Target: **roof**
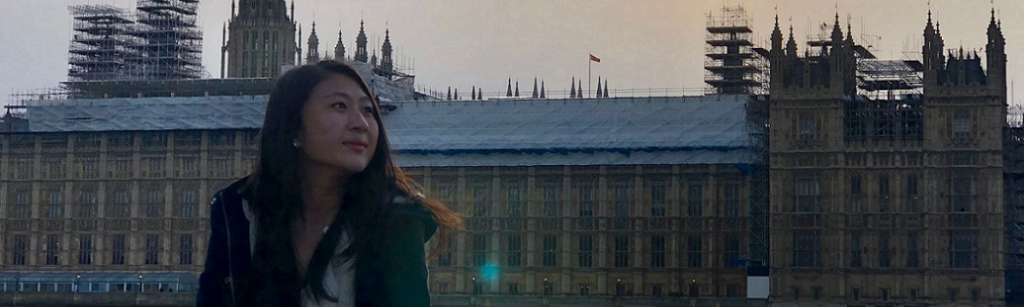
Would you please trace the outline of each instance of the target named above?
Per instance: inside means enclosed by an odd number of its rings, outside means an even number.
[[[749,160],[745,112],[747,95],[714,95],[697,97],[665,97],[578,99],[530,99],[474,101],[409,101],[390,103],[398,108],[384,116],[383,120],[399,164],[405,166],[480,166],[654,164],[746,164]],[[57,101],[38,102],[26,107],[31,132],[260,129],[268,96],[219,96],[207,97],[153,98]]]

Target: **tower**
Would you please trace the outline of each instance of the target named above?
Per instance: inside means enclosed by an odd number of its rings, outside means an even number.
[[[367,39],[364,28],[364,22],[360,20],[360,30],[357,36],[356,47],[357,47],[355,55],[354,60],[359,62],[368,63],[369,57],[368,59],[367,44]]]
[[[294,1],[291,7],[291,15],[289,17],[287,3],[283,0],[240,0],[236,16],[234,1],[232,5],[232,15],[227,27],[228,37],[225,48],[227,55],[227,78],[273,78],[280,74],[282,65],[295,65],[297,56],[302,55],[296,42],[296,24],[294,20]]]
[[[315,22],[313,22],[311,32],[307,42],[308,46],[306,61],[308,63],[315,63],[320,61],[320,57],[318,48],[319,46],[319,41],[316,32]]]
[[[339,30],[337,44],[334,51],[334,59],[340,61],[344,60],[345,58],[345,48],[343,44],[342,32],[340,31]]]
[[[381,49],[382,57],[380,63],[380,71],[385,75],[392,73],[394,68],[393,66],[392,51],[393,51],[391,41],[390,43],[389,29],[386,29],[386,34],[384,42]]]
[[[751,62],[758,56],[753,51],[751,20],[742,6],[722,7],[718,15],[708,15],[706,27],[707,60],[705,62],[705,69],[708,73],[705,78],[706,94],[759,94],[764,85],[759,81],[765,79],[761,77],[765,72]]]

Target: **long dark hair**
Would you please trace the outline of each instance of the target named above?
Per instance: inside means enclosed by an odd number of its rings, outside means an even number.
[[[338,300],[327,294],[322,282],[328,264],[336,257],[335,252],[341,233],[348,230],[351,242],[340,256],[346,260],[356,255],[374,255],[379,251],[387,230],[381,226],[395,208],[385,205],[391,196],[398,195],[410,198],[430,211],[439,226],[437,245],[433,250],[431,257],[447,246],[448,233],[460,224],[461,218],[438,200],[424,196],[414,188],[416,184],[394,163],[388,139],[380,117],[379,102],[358,72],[350,65],[336,61],[329,60],[292,69],[278,79],[269,97],[264,123],[259,136],[259,154],[257,164],[244,191],[256,218],[256,238],[250,278],[243,287],[247,291],[241,298],[244,306],[287,306],[300,304],[300,292],[308,285],[316,299]],[[291,232],[293,224],[303,211],[301,192],[303,153],[291,143],[303,127],[301,113],[314,88],[332,75],[340,75],[353,79],[373,102],[373,117],[377,121],[379,134],[375,152],[368,165],[362,172],[353,175],[340,192],[343,205],[338,215],[314,252],[304,279],[299,276]]]

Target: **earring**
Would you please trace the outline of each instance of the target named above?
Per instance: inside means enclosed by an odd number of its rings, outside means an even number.
[[[293,139],[293,146],[297,148],[300,148],[301,147],[299,142],[297,138],[295,139]]]

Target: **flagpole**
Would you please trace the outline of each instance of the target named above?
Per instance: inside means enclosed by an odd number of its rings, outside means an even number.
[[[588,98],[592,95],[591,92],[591,66],[593,61],[591,60],[592,54],[588,54]]]

